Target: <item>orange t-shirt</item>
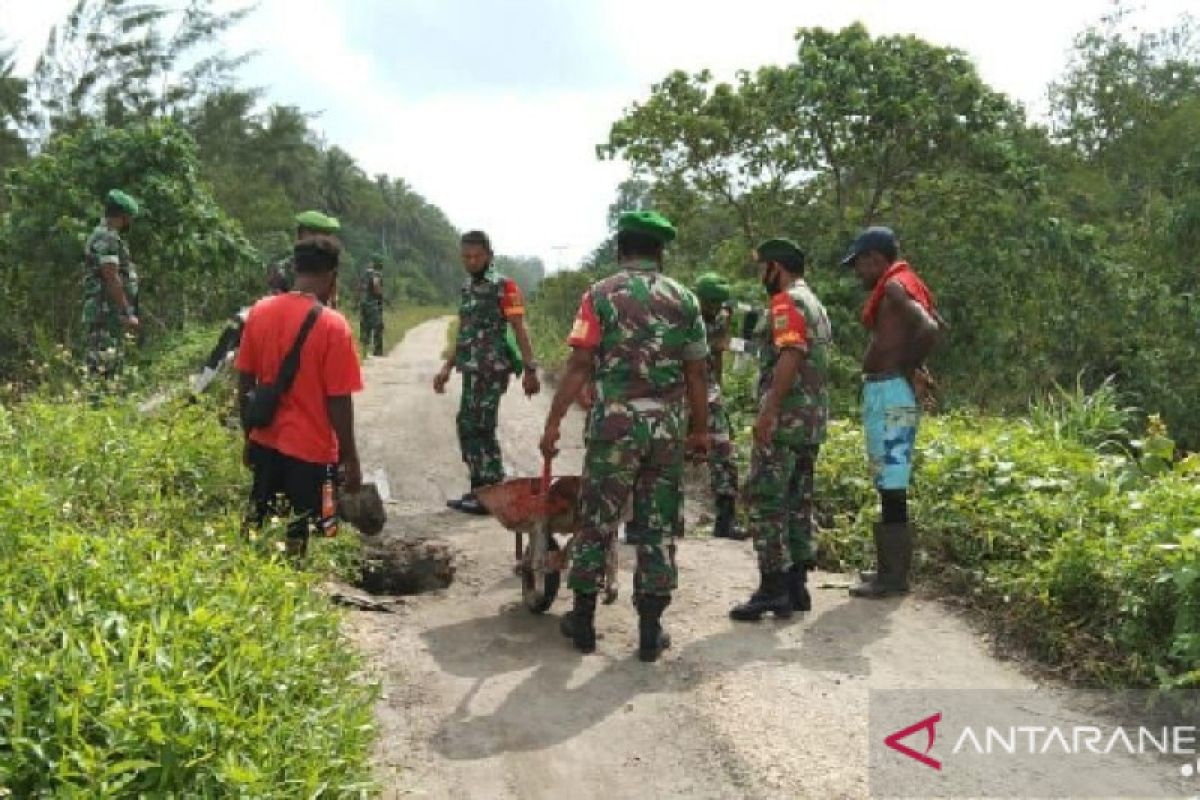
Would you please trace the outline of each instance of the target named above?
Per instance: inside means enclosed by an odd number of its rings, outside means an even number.
[[[326,307],[316,320],[301,351],[299,364],[291,388],[282,397],[271,425],[251,432],[250,438],[255,442],[300,460],[321,464],[338,462],[338,443],[328,415],[327,398],[357,393],[363,389],[362,375],[351,328],[341,314]],[[239,372],[253,374],[259,383],[273,382],[314,301],[313,296],[294,292],[265,298],[254,305],[245,324],[236,363]]]

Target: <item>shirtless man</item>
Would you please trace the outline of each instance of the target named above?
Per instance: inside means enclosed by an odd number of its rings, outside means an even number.
[[[890,228],[872,226],[859,234],[842,264],[855,270],[869,296],[861,317],[871,336],[863,367],[863,419],[870,467],[881,499],[882,519],[873,529],[878,570],[862,574],[863,582],[849,590],[854,597],[879,598],[907,592],[913,541],[907,510],[907,490],[911,478],[913,453],[924,395],[931,384],[923,363],[935,345],[942,326],[929,290],[907,263],[898,259],[898,241]]]

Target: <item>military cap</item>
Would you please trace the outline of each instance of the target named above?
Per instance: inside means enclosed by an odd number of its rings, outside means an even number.
[[[140,212],[140,207],[138,202],[132,197],[126,193],[118,189],[112,189],[107,194],[105,199],[106,205],[118,208],[125,213],[133,217],[137,217]]]
[[[731,295],[731,291],[728,283],[724,277],[714,272],[709,272],[699,276],[696,282],[695,293],[702,301],[722,303],[728,300]]]
[[[340,224],[336,219],[314,210],[309,210],[296,215],[295,220],[297,227],[308,229],[320,233],[337,233],[340,229]]]
[[[654,239],[663,244],[673,241],[676,236],[676,229],[665,217],[655,211],[626,211],[619,214],[617,227],[619,232],[633,232],[642,234]]]
[[[805,258],[803,251],[794,241],[784,238],[773,238],[760,243],[754,252],[754,260],[760,263],[775,261],[781,263],[794,263],[799,262],[802,266]]]

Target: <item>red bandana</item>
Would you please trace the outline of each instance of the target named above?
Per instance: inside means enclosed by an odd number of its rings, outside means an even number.
[[[892,281],[898,282],[913,299],[932,315],[934,311],[934,299],[928,288],[906,262],[900,261],[891,266],[878,281],[864,307],[862,315],[863,324],[869,329],[873,328],[878,310],[884,296],[887,284]]]

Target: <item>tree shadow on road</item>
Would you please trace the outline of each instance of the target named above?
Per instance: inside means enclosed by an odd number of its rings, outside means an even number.
[[[862,650],[889,632],[888,618],[897,602],[877,603],[850,602],[836,606],[807,624],[799,648],[782,641],[780,635],[790,624],[768,621],[755,625],[734,626],[710,636],[686,643],[657,666],[640,663],[630,649],[606,662],[599,671],[580,683],[577,674],[586,659],[601,659],[607,656],[580,656],[558,632],[558,617],[535,617],[516,604],[494,617],[470,620],[427,631],[422,637],[440,668],[453,675],[477,680],[433,737],[432,747],[449,760],[478,760],[502,753],[540,750],[571,739],[599,723],[643,693],[688,692],[700,682],[756,664],[796,665],[810,669],[868,675],[871,665]],[[488,679],[528,669],[534,670],[489,714],[475,715],[468,709]],[[609,641],[605,651],[620,650]]]

